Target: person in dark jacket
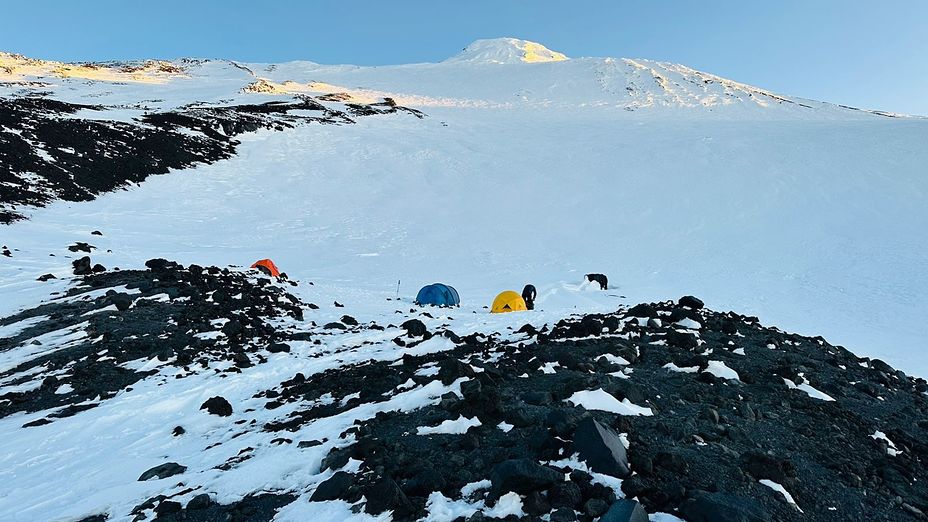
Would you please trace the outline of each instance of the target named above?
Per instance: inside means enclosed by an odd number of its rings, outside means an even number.
[[[593,273],[591,274],[586,274],[586,279],[591,282],[595,282],[599,284],[601,290],[608,290],[608,278],[603,274]]]
[[[522,292],[522,297],[525,302],[526,306],[528,310],[534,310],[534,301],[537,295],[537,292],[534,286],[530,284],[526,284]]]

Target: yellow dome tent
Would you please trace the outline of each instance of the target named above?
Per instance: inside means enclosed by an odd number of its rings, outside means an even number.
[[[527,307],[525,302],[521,296],[515,291],[504,291],[495,298],[492,305],[491,313],[501,313],[517,311],[526,311]]]

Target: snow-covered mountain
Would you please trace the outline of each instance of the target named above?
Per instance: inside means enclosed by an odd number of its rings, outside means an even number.
[[[65,64],[0,53],[0,219],[0,247],[0,349],[3,393],[36,391],[46,377],[72,377],[67,367],[23,368],[28,361],[96,339],[81,322],[43,331],[41,339],[22,334],[42,322],[40,304],[74,289],[72,262],[85,255],[106,268],[138,269],[150,258],[168,258],[186,265],[244,267],[269,256],[299,285],[283,287],[301,302],[306,321],[287,328],[308,332],[322,344],[291,342],[292,352],[218,378],[211,369],[226,369],[232,359],[217,356],[202,372],[146,360],[118,361],[134,371],[153,372],[129,388],[99,391],[83,399],[99,407],[35,427],[48,442],[25,450],[22,425],[48,418],[48,408],[18,410],[0,420],[1,476],[20,485],[0,498],[0,520],[75,519],[106,512],[115,520],[132,519],[131,509],[158,494],[177,494],[176,481],[133,482],[142,471],[166,460],[179,462],[198,475],[183,482],[223,503],[292,483],[295,497],[308,496],[325,477],[319,462],[337,443],[328,439],[306,464],[290,465],[291,452],[268,453],[264,432],[240,435],[215,420],[184,421],[215,394],[250,408],[264,408],[254,398],[302,371],[305,376],[370,359],[393,360],[397,331],[317,331],[348,314],[362,324],[396,325],[416,316],[433,330],[447,324],[457,335],[502,333],[502,343],[523,339],[513,332],[528,323],[539,329],[575,314],[607,313],[620,307],[698,294],[712,310],[732,309],[788,331],[822,336],[862,356],[879,358],[911,374],[928,375],[921,326],[928,289],[928,120],[781,95],[679,65],[642,59],[570,58],[539,44],[510,38],[477,41],[444,62],[372,67],[301,62],[264,64],[189,59],[135,63]],[[437,281],[455,285],[463,306],[423,318],[410,304],[420,286]],[[491,316],[486,308],[500,290],[519,289],[528,282],[539,288],[535,312]],[[236,456],[205,447],[242,435],[263,457],[229,475],[211,470]],[[461,383],[409,388],[398,406],[424,404]],[[345,516],[344,505],[319,516],[301,503],[280,520]],[[337,437],[355,418],[333,414],[317,439]],[[582,277],[591,271],[609,275],[610,291],[592,291]],[[191,432],[187,439],[147,437],[177,424]],[[293,403],[261,420],[272,423],[306,405]],[[435,339],[414,356],[451,349]],[[73,485],[92,473],[98,493]],[[60,455],[91,455],[64,464]],[[222,328],[221,317],[206,322]]]

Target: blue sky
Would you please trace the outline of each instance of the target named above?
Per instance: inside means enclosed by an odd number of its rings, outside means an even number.
[[[857,0],[781,0],[766,2],[708,0],[620,1],[418,1],[352,1],[128,0],[62,1],[4,1],[0,49],[36,57],[69,61],[148,58],[209,57],[268,62],[304,59],[320,62],[371,65],[437,61],[450,56],[475,39],[512,36],[536,41],[570,56],[637,57],[671,61],[782,93],[861,107],[928,115],[928,0],[884,0],[876,3]]]

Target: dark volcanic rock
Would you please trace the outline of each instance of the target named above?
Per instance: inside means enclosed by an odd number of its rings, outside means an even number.
[[[681,348],[688,349],[692,349],[698,347],[698,340],[695,334],[673,330],[672,330],[667,333],[666,338],[671,345]]]
[[[186,467],[173,462],[169,462],[161,465],[156,466],[144,472],[138,479],[138,481],[146,481],[155,478],[161,479],[183,473],[186,471]]]
[[[550,522],[573,522],[577,520],[576,514],[573,509],[566,507],[562,507],[553,511],[550,515]]]
[[[406,331],[408,336],[413,337],[421,337],[425,335],[428,331],[424,323],[417,319],[410,319],[400,325]]]
[[[84,242],[76,242],[75,244],[68,246],[68,250],[72,252],[82,252],[91,253],[96,247]]]
[[[694,309],[702,309],[704,306],[704,302],[696,297],[687,295],[680,298],[678,302],[678,305]]]
[[[599,522],[646,522],[649,520],[648,515],[641,504],[633,500],[625,499],[620,499],[611,505],[608,510],[599,520]]]
[[[526,494],[536,490],[546,489],[555,484],[564,480],[563,474],[550,468],[538,464],[528,459],[516,459],[503,462],[494,467],[490,477],[493,492],[498,496],[510,491],[522,494]]]
[[[368,488],[365,496],[368,500],[364,510],[371,514],[376,515],[388,510],[392,510],[396,516],[402,516],[412,512],[412,506],[407,497],[393,480],[389,479],[382,479]]]
[[[273,343],[266,348],[271,353],[290,353],[291,348],[288,344],[284,343]]]
[[[613,430],[601,424],[590,416],[579,422],[574,433],[573,444],[574,449],[579,455],[580,459],[585,461],[592,470],[624,479],[630,474],[629,465],[625,448],[618,434]]]
[[[43,206],[55,200],[88,201],[101,194],[143,181],[148,177],[203,164],[209,164],[233,157],[239,144],[236,135],[261,129],[282,130],[309,123],[332,124],[352,124],[356,116],[405,113],[421,118],[423,114],[416,110],[394,105],[367,104],[344,104],[341,111],[331,104],[327,107],[307,96],[258,104],[220,105],[194,103],[166,112],[148,111],[136,121],[112,121],[78,117],[79,110],[106,111],[106,106],[69,103],[48,98],[38,93],[25,96],[6,96],[0,99],[0,127],[10,130],[0,136],[0,170],[4,175],[0,190],[0,225],[25,218],[19,207]]]
[[[792,464],[788,460],[780,458],[758,451],[749,451],[741,455],[740,463],[743,470],[759,480],[764,479],[768,479],[784,485],[789,485],[796,476],[796,472]]]
[[[229,428],[241,433],[264,429],[271,444],[260,451],[318,452],[304,448],[332,442],[309,440],[308,427],[368,404],[380,413],[348,424],[321,464],[337,473],[315,499],[339,496],[360,510],[393,512],[393,521],[404,522],[425,518],[429,495],[436,490],[457,501],[464,485],[490,478],[491,491],[479,490],[467,499],[490,506],[510,489],[524,495],[523,510],[536,517],[552,512],[550,519],[637,520],[647,511],[676,513],[686,520],[767,520],[829,522],[836,520],[922,521],[928,505],[928,420],[928,384],[817,338],[794,335],[761,325],[756,319],[664,302],[637,310],[566,318],[535,336],[468,335],[438,354],[398,349],[397,358],[362,360],[317,372],[298,373],[254,394]],[[0,328],[35,317],[44,318],[2,342],[22,347],[44,334],[81,324],[89,340],[49,353],[0,374],[12,391],[0,395],[0,417],[20,411],[43,411],[30,425],[53,423],[59,412],[74,415],[153,373],[130,371],[121,363],[154,358],[175,367],[179,380],[192,373],[214,373],[217,380],[243,378],[235,364],[263,365],[277,343],[315,340],[314,348],[296,354],[304,371],[303,359],[330,355],[324,341],[339,334],[307,323],[294,328],[291,321],[265,321],[263,317],[296,317],[299,300],[269,283],[259,284],[217,268],[183,267],[166,261],[150,271],[96,274],[77,279],[65,298],[125,286],[137,304],[125,310],[88,314],[111,304],[112,295],[52,301],[0,321]],[[272,520],[276,509],[294,496],[265,494],[224,506],[217,504],[163,516],[169,520]],[[572,406],[566,400],[577,391],[598,389],[652,409],[653,416],[630,416]],[[565,459],[579,452],[585,469],[629,461],[633,476],[619,468],[624,495],[641,503],[616,500],[616,493]],[[699,343],[671,342],[672,317],[699,319]],[[464,417],[482,421],[465,433],[418,435],[417,429]],[[434,392],[431,403],[401,411],[384,403],[427,387]],[[806,382],[836,398],[828,403],[786,386],[784,379]],[[716,360],[743,375],[742,381],[719,379],[701,371]],[[256,455],[252,447],[225,446],[241,453],[216,469],[231,469]],[[766,477],[785,486],[803,512],[759,481]],[[191,488],[182,498],[201,492],[196,482],[181,476],[168,482]],[[355,474],[337,474],[352,459],[361,462]],[[871,437],[878,430],[894,442],[896,455],[890,455],[888,442]],[[213,340],[218,325],[234,321],[238,324]],[[153,497],[139,513],[155,509],[165,498]],[[695,373],[670,371],[667,364],[698,369]],[[583,447],[599,448],[606,457],[591,457]],[[258,412],[278,408],[263,425]],[[613,364],[605,354],[624,357],[629,364]],[[632,317],[662,318],[647,326]],[[358,324],[352,331],[374,331],[373,325]],[[413,347],[422,338],[401,337]],[[618,434],[625,434],[629,447],[625,451]],[[232,437],[221,444],[246,444]],[[478,512],[472,520],[490,518]]]
[[[578,485],[573,482],[560,482],[553,485],[548,492],[548,500],[553,508],[568,507],[572,509],[576,509],[580,508],[583,500],[582,493]]]
[[[84,256],[72,262],[73,272],[76,275],[88,275],[92,273],[91,260],[89,256]]]
[[[208,413],[219,416],[231,416],[233,412],[233,409],[230,403],[224,398],[220,396],[214,396],[203,403],[200,408],[201,410],[205,409]]]
[[[338,471],[333,476],[319,484],[319,485],[310,498],[312,502],[335,500],[344,498],[348,491],[354,484],[354,477],[349,473],[342,471]]]
[[[544,495],[537,491],[533,491],[528,493],[523,500],[523,509],[526,514],[534,516],[541,516],[551,511],[552,507]]]
[[[206,509],[213,505],[213,501],[208,494],[199,494],[192,498],[188,503],[186,507],[187,510],[201,510]]]
[[[649,304],[643,303],[634,306],[628,310],[628,315],[631,317],[643,317],[652,318],[657,317],[657,311],[655,307]]]
[[[770,516],[762,506],[752,499],[734,495],[697,491],[692,493],[692,497],[680,506],[680,511],[686,520],[694,522],[764,522],[772,520]]]
[[[134,299],[128,294],[123,292],[119,292],[109,296],[111,303],[116,307],[118,311],[125,311],[129,309]]]
[[[164,518],[164,514],[165,515],[181,512],[183,508],[181,504],[175,501],[168,500],[164,500],[155,508],[155,512],[158,516],[158,518]]]

